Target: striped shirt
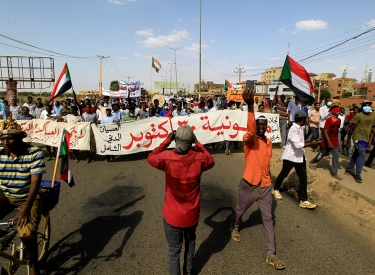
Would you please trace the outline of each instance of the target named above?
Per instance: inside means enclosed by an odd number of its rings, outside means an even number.
[[[46,173],[44,159],[44,155],[41,149],[22,142],[22,148],[19,155],[13,159],[4,147],[0,147],[0,189],[6,197],[21,199],[27,198],[30,189],[31,181],[31,175]]]

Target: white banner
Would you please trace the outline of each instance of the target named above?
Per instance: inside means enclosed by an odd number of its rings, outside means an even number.
[[[96,140],[97,154],[102,155],[118,155],[131,154],[139,152],[152,150],[165,140],[170,132],[176,130],[179,126],[187,124],[192,127],[197,138],[202,144],[224,141],[225,140],[242,141],[243,136],[247,130],[247,120],[248,112],[226,110],[199,114],[193,114],[189,116],[181,116],[172,118],[164,117],[153,117],[132,122],[124,122],[119,125],[114,124],[92,125]],[[273,143],[280,142],[279,115],[277,114],[261,113],[268,118],[268,127],[265,135],[270,138]]]
[[[128,98],[128,94],[130,91],[130,97],[132,98],[139,97],[141,96],[141,92],[140,81],[129,82],[119,81],[119,91],[114,91],[102,89],[102,94],[105,96],[115,97],[122,98]]]
[[[31,120],[16,120],[21,126],[22,130],[27,133],[27,137],[22,140],[25,142],[31,142],[38,143],[55,147],[59,146],[60,139],[61,137],[61,133],[64,127],[71,134],[70,143],[70,148],[77,150],[90,150],[90,123],[86,122],[79,122],[75,124],[39,119],[35,119]]]

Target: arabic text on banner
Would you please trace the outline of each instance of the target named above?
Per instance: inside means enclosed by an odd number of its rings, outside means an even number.
[[[171,119],[167,117],[154,117],[132,122],[124,122],[119,125],[114,124],[92,125],[92,128],[95,135],[96,142],[97,154],[102,155],[119,155],[130,154],[152,150],[165,140],[170,132],[177,129],[179,126],[187,124],[192,127],[197,138],[202,144],[217,142],[226,140],[241,141],[247,130],[247,119],[248,113],[243,111],[235,111],[226,110],[214,112],[175,117]],[[268,118],[268,126],[266,134],[274,143],[280,142],[279,115],[273,114],[261,113]]]
[[[141,86],[140,81],[136,81],[130,82],[119,81],[119,91],[114,91],[102,89],[102,94],[105,96],[115,97],[122,98],[128,98],[128,94],[130,91],[130,96],[131,98],[140,97],[141,95]]]
[[[32,142],[57,147],[60,141],[62,128],[64,128],[71,134],[70,143],[70,148],[76,150],[90,150],[90,123],[86,122],[79,122],[75,124],[39,119],[34,119],[32,120],[24,120],[16,121],[21,125],[21,129],[27,133],[27,137],[22,140],[25,142]]]

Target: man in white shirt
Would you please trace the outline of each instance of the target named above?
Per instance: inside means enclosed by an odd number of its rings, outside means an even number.
[[[344,129],[345,115],[345,108],[341,107],[340,110],[340,114],[339,112],[338,118],[340,118],[341,122],[338,134],[339,144],[339,152],[342,152],[342,145],[344,141],[344,138],[346,134]]]
[[[322,134],[322,136],[324,131],[325,121],[331,116],[330,112],[330,108],[332,105],[331,99],[330,98],[326,98],[328,99],[325,99],[325,106],[321,107],[319,111],[320,113],[320,118],[319,127],[321,131]]]
[[[307,181],[306,158],[305,154],[304,147],[317,146],[319,141],[315,140],[306,143],[304,137],[304,130],[303,126],[306,124],[307,118],[307,114],[302,110],[296,112],[294,116],[295,120],[290,129],[289,128],[289,132],[285,149],[282,156],[283,164],[282,169],[276,180],[273,193],[275,199],[283,199],[279,191],[281,185],[283,181],[288,175],[292,168],[294,168],[299,178],[299,189],[298,193],[299,201],[299,206],[302,208],[314,209],[316,205],[308,201],[307,186]]]
[[[37,104],[33,103],[33,99],[30,95],[28,98],[28,102],[27,102],[22,105],[29,108],[29,114],[35,117],[34,113],[35,111],[36,105]]]
[[[298,98],[295,95],[295,99],[294,101],[290,101],[287,107],[288,117],[288,123],[289,127],[291,127],[295,119],[295,115],[300,109],[301,111],[301,104]]]
[[[207,112],[212,112],[217,111],[217,110],[214,105],[212,101],[213,100],[208,100],[207,105]]]

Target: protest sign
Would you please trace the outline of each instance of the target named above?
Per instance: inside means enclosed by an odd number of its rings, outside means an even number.
[[[243,91],[242,89],[238,90],[234,89],[228,89],[227,94],[227,99],[228,101],[232,101],[232,100],[236,102],[244,102],[243,97],[242,98]]]
[[[27,133],[27,137],[22,140],[25,142],[31,142],[38,143],[50,146],[57,147],[59,144],[61,137],[61,133],[64,127],[71,134],[70,143],[70,148],[76,150],[90,150],[90,123],[86,122],[79,122],[75,124],[60,122],[50,120],[36,119],[31,120],[20,120],[16,122],[20,124],[22,130]]]
[[[141,96],[141,92],[140,81],[129,82],[119,81],[119,91],[114,91],[102,89],[102,94],[105,96],[115,97],[122,98],[128,98],[128,95],[130,91],[130,97],[132,98],[139,97]]]
[[[97,154],[102,155],[123,155],[152,150],[165,140],[170,132],[177,129],[179,126],[187,124],[193,128],[195,134],[200,142],[204,144],[223,141],[225,140],[242,141],[243,136],[247,130],[247,122],[248,112],[224,110],[209,113],[193,114],[189,116],[181,116],[172,118],[164,117],[153,117],[132,122],[124,122],[119,125],[114,124],[92,125],[96,140]],[[270,138],[272,142],[280,142],[279,118],[279,114],[273,114],[261,113],[268,118],[268,125],[266,135]],[[171,144],[172,148],[175,145]]]

